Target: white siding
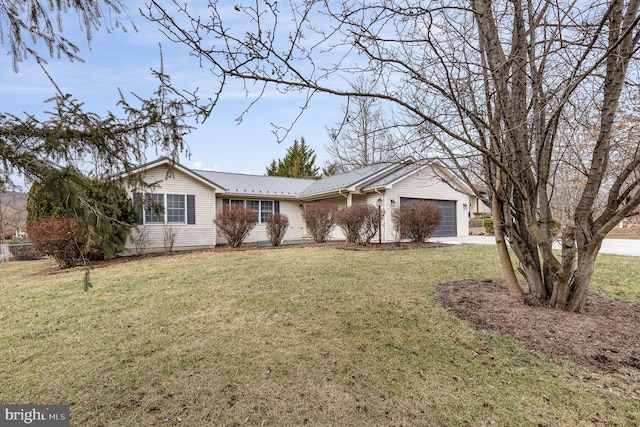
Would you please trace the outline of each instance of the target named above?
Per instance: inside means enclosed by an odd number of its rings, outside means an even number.
[[[280,213],[287,215],[289,222],[289,226],[283,240],[288,241],[300,240],[304,238],[306,230],[302,214],[301,202],[297,200],[280,200],[279,205]],[[254,243],[268,240],[266,228],[266,224],[257,224],[244,242],[249,243]],[[223,198],[251,200],[275,200],[267,198],[254,198],[243,196],[224,195],[218,197],[216,204],[216,212],[221,210],[223,206]],[[217,239],[218,244],[226,244],[226,239],[222,236],[218,234]]]
[[[385,199],[385,193],[381,192],[382,193],[374,193],[353,195],[352,200],[352,205],[363,205],[367,204],[372,206],[377,207],[377,202],[378,198],[383,198],[383,203],[381,209],[383,209],[383,217],[381,223],[382,230],[386,229],[387,214],[388,210],[384,207],[389,204]],[[379,240],[379,236],[377,233],[371,241],[377,243]],[[386,233],[383,233],[383,241],[386,241]],[[390,224],[389,227],[393,227]],[[343,239],[345,238],[343,233]]]
[[[395,201],[397,207],[400,205],[400,197],[456,201],[456,230],[458,236],[468,236],[469,232],[468,228],[469,196],[463,192],[457,191],[435,174],[432,169],[427,167],[405,179],[393,185],[393,188],[387,190],[384,202],[384,207],[385,211],[383,228],[385,229],[384,239],[388,241],[394,240],[393,225],[391,219],[391,200]]]
[[[302,204],[297,200],[293,201],[280,201],[280,213],[287,215],[289,222],[289,226],[284,237],[284,241],[291,241],[302,240],[306,234],[306,229],[304,221],[302,217]],[[256,228],[260,226],[259,224]],[[265,235],[266,237],[266,230]]]
[[[308,240],[312,238],[307,232],[305,223],[302,215],[304,206],[310,202],[302,202],[298,200],[280,200],[280,214],[286,214],[289,220],[289,225],[283,241],[289,241]],[[244,242],[249,243],[268,241],[266,229],[266,224],[257,224]],[[266,198],[253,198],[245,196],[224,195],[218,197],[216,204],[216,211],[222,210],[223,204],[222,198],[252,200],[274,200]],[[336,204],[340,208],[346,206],[346,198],[341,196],[323,200],[321,201]],[[341,230],[336,227],[331,234],[329,240],[344,240],[344,235]],[[218,234],[217,239],[218,244],[226,244],[226,239],[222,236]]]
[[[161,194],[174,194],[195,195],[195,224],[187,225],[172,225],[153,224],[138,226],[147,229],[151,238],[146,252],[165,251],[164,238],[165,229],[172,226],[177,233],[173,250],[184,250],[213,247],[216,245],[216,236],[214,220],[215,216],[215,192],[214,188],[182,172],[175,170],[172,176],[166,177],[167,167],[163,165],[145,172],[143,179],[148,183],[158,182],[158,184],[151,192]],[[132,242],[128,242],[126,248],[132,252],[136,249]]]
[[[348,205],[348,201],[347,197],[343,196],[339,196],[331,198],[322,200],[322,202],[326,202],[331,203],[335,205],[340,209],[345,207]],[[328,240],[333,241],[341,241],[346,239],[344,232],[340,228],[336,226],[334,228],[329,236]]]
[[[162,165],[145,172],[144,178],[147,183],[158,182],[153,192],[161,194],[174,194],[195,195],[196,215],[196,225],[171,225],[151,224],[142,226],[149,232],[151,239],[147,251],[165,251],[164,236],[166,227],[172,227],[178,232],[173,250],[182,250],[213,247],[217,244],[226,244],[225,238],[217,234],[214,220],[217,212],[223,208],[223,198],[231,198],[261,200],[276,200],[267,197],[253,198],[244,195],[236,197],[230,194],[216,196],[215,187],[176,169],[173,176],[167,177],[167,165]],[[469,195],[454,189],[440,178],[429,168],[425,168],[396,183],[385,191],[365,194],[352,194],[349,198],[339,195],[323,200],[342,208],[350,204],[369,204],[375,206],[378,198],[382,198],[384,214],[382,221],[383,241],[393,241],[395,237],[391,217],[392,211],[391,200],[395,200],[395,207],[400,205],[400,197],[454,201],[456,205],[456,227],[458,236],[468,236]],[[297,200],[279,200],[280,213],[287,215],[290,222],[284,241],[294,241],[311,238],[308,233],[302,216],[303,206],[311,202],[301,202]],[[257,224],[246,240],[248,244],[267,240],[266,224]],[[330,240],[344,240],[344,233],[337,226],[330,236]],[[129,241],[126,248],[132,252],[136,247]]]

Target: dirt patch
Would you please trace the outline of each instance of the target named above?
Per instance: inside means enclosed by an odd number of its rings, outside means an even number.
[[[600,372],[611,372],[623,367],[630,367],[640,369],[640,306],[610,299],[604,296],[593,294],[589,295],[585,312],[580,314],[564,312],[546,307],[530,307],[510,295],[506,286],[502,280],[464,280],[439,285],[437,289],[437,297],[444,307],[475,329],[486,331],[495,331],[513,336],[526,348],[544,355],[573,362]]]

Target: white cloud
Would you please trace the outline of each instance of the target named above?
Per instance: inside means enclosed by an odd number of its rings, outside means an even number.
[[[190,166],[192,169],[210,171],[220,171],[220,165],[214,163],[210,166],[205,166],[205,164],[202,160],[198,159],[197,159],[193,161],[192,161]]]

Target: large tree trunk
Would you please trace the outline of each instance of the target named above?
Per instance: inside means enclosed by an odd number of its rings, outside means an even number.
[[[597,251],[588,250],[587,253],[583,253],[578,258],[578,263],[574,278],[573,285],[571,291],[571,295],[564,309],[567,311],[576,312],[583,312],[586,304],[588,292],[590,287],[590,283],[595,267],[595,263],[597,255]]]
[[[516,297],[525,297],[525,294],[519,283],[514,270],[512,262],[506,242],[503,229],[502,204],[494,191],[492,198],[492,215],[494,235],[503,272],[506,283],[511,294]],[[501,191],[501,186],[495,190],[497,191]]]
[[[563,233],[562,244],[562,268],[560,274],[550,276],[547,280],[550,281],[553,289],[550,301],[550,306],[561,309],[565,309],[568,301],[572,285],[573,275],[573,267],[576,253],[575,236],[575,227],[570,227]]]
[[[587,296],[592,276],[595,269],[595,264],[603,239],[599,238],[595,239],[587,236],[580,232],[580,228],[576,229],[577,253],[577,264],[569,298],[564,309],[568,311],[577,312],[582,312],[586,304]]]
[[[552,114],[548,123],[544,124],[545,112],[543,86],[536,79],[545,67],[526,67],[536,62],[536,49],[526,49],[530,45],[527,38],[536,25],[532,23],[528,33],[525,27],[525,11],[521,2],[513,1],[513,29],[509,52],[503,52],[504,44],[496,27],[492,0],[470,0],[477,20],[479,35],[498,103],[502,128],[499,151],[494,151],[496,157],[505,161],[504,175],[496,173],[496,188],[503,186],[510,189],[508,196],[501,199],[509,201],[509,209],[494,210],[496,240],[507,282],[512,293],[519,294],[513,283],[503,242],[502,232],[506,232],[519,263],[518,269],[528,283],[530,296],[539,302],[560,309],[579,312],[584,309],[597,254],[606,228],[611,226],[621,197],[619,191],[608,199],[610,206],[598,220],[593,219],[594,207],[607,169],[610,152],[611,132],[629,59],[640,37],[627,29],[635,27],[639,0],[632,0],[624,14],[624,2],[613,2],[601,24],[608,27],[608,42],[612,53],[606,57],[606,74],[604,82],[601,121],[583,193],[574,215],[574,226],[566,228],[562,242],[562,259],[558,260],[552,249],[554,239],[553,220],[547,188],[553,185],[551,171],[553,139],[558,121],[559,111]],[[570,84],[562,96],[569,97],[573,89]],[[532,102],[527,97],[533,93],[539,98]],[[534,148],[536,162],[531,161]]]

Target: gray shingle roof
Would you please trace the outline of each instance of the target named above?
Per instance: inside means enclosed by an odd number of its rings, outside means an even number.
[[[194,170],[195,173],[206,179],[215,185],[225,190],[228,194],[233,195],[268,196],[289,197],[296,197],[305,189],[317,181],[310,179],[305,179],[241,174],[201,170]]]

